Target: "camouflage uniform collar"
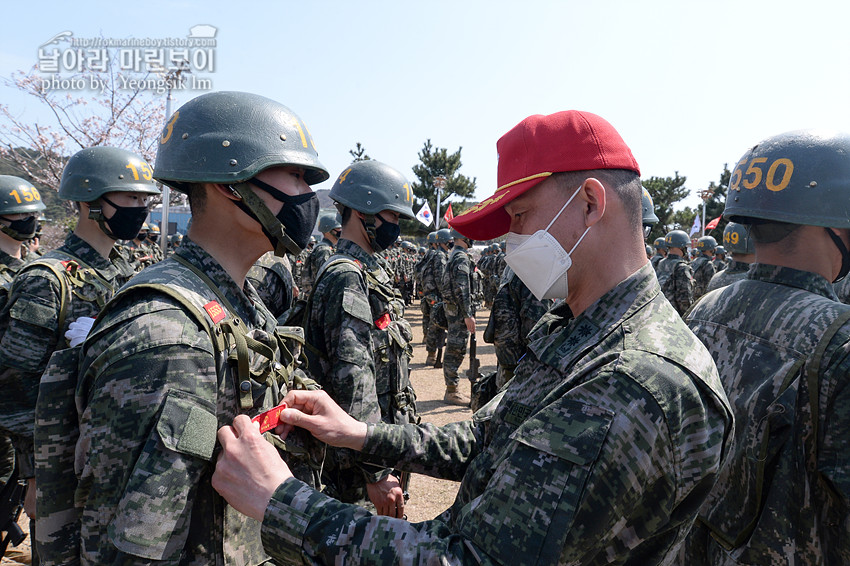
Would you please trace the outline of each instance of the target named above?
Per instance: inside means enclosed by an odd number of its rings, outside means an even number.
[[[638,311],[643,308],[661,292],[652,264],[648,263],[606,293],[579,315],[575,317],[566,303],[562,302],[544,315],[529,335],[529,349],[540,361],[563,371],[588,347],[596,345],[615,328],[621,325]]]
[[[344,238],[339,238],[336,248],[336,254],[345,254],[361,262],[367,271],[372,271],[380,269],[377,259],[374,255],[368,253],[361,247],[357,244]]]
[[[117,269],[111,260],[115,257],[116,250],[114,247],[110,253],[110,259],[105,258],[99,253],[88,243],[72,232],[67,237],[63,245],[57,250],[73,256],[74,256],[90,267],[94,269],[104,278],[108,281],[112,281],[118,273]]]
[[[334,247],[334,245],[328,238],[324,237],[323,237],[321,242],[320,243],[320,244],[324,244],[331,247]]]
[[[254,327],[265,327],[266,317],[262,314],[265,309],[259,295],[247,279],[242,290],[214,257],[200,246],[185,236],[182,243],[175,253],[205,273],[217,286],[219,290],[230,303],[237,312],[235,314]]]
[[[6,266],[10,271],[15,272],[22,266],[24,262],[22,259],[13,257],[0,249],[0,265]]]
[[[753,263],[746,278],[764,282],[778,284],[801,289],[823,296],[832,300],[837,300],[832,284],[820,275],[815,273],[791,268],[766,264]]]
[[[725,270],[724,271],[728,273],[738,273],[747,272],[749,269],[751,264],[749,264],[732,259],[729,262]]]

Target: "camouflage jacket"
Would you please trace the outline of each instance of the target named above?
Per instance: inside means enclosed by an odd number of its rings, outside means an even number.
[[[249,280],[264,304],[275,317],[279,318],[292,306],[294,299],[294,285],[288,257],[276,257],[273,252],[266,252],[254,265],[249,271],[246,278]]]
[[[460,246],[455,246],[448,258],[442,278],[443,299],[448,307],[445,313],[455,316],[450,310],[456,308],[456,316],[463,318],[472,317],[475,313],[475,307],[473,293],[473,272],[474,266],[469,252]]]
[[[441,295],[441,281],[447,257],[445,253],[441,250],[430,250],[428,254],[426,261],[422,268],[422,287],[425,295],[436,295],[438,300]]]
[[[261,564],[267,559],[260,544],[260,524],[233,510],[210,486],[215,464],[216,431],[242,412],[253,416],[278,404],[288,389],[278,374],[267,372],[275,364],[255,353],[250,360],[250,377],[238,383],[226,351],[217,353],[208,331],[174,299],[146,289],[132,290],[139,283],[162,283],[198,298],[211,319],[245,329],[244,334],[272,349],[276,320],[265,308],[249,282],[241,289],[214,258],[187,237],[174,255],[137,275],[121,299],[99,317],[98,323],[85,343],[75,395],[80,424],[76,500],[82,506],[80,559],[83,564],[149,564],[154,560],[175,564]],[[318,486],[312,471],[286,454],[297,476]],[[191,269],[177,260],[178,256],[201,271],[217,286],[217,292]]]
[[[11,283],[22,265],[24,265],[24,260],[19,258],[14,257],[0,250],[0,285],[3,289],[0,293],[0,313],[5,305],[11,287]]]
[[[377,350],[381,344],[378,340],[368,286],[364,275],[365,271],[382,271],[375,256],[369,254],[355,243],[343,238],[337,244],[337,256],[343,256],[359,262],[360,268],[349,262],[334,263],[320,274],[309,300],[305,337],[308,347],[305,352],[308,360],[307,371],[347,413],[364,422],[378,422],[382,419],[377,371]],[[325,471],[329,481],[342,470],[350,474],[359,474],[360,484],[374,483],[390,472],[370,465],[361,465],[359,455],[351,450],[328,448],[325,464]],[[381,276],[390,284],[385,273]]]
[[[263,542],[268,552],[280,562],[374,564],[614,564],[641,565],[666,563],[686,534],[722,466],[732,425],[731,411],[710,356],[662,296],[649,263],[607,293],[576,318],[564,303],[546,314],[531,335],[529,350],[507,388],[468,421],[443,425],[370,425],[363,452],[415,472],[462,481],[455,504],[436,519],[415,524],[385,517],[375,517],[331,499],[292,479],[281,484],[267,507],[263,524]]]
[[[661,288],[665,296],[679,313],[684,314],[694,301],[694,281],[692,268],[682,257],[671,254],[660,262],[657,274]]]
[[[830,283],[815,273],[755,263],[745,279],[706,295],[687,316],[686,323],[710,349],[736,416],[735,451],[700,512],[700,521],[688,539],[681,564],[837,565],[850,563],[850,386],[850,322],[845,318],[831,339],[821,340],[827,328],[840,316],[850,314],[850,307],[836,301]]]
[[[552,299],[537,300],[520,278],[516,276],[510,268],[506,268],[504,274],[502,283],[494,298],[491,314],[494,324],[494,346],[499,365],[510,370],[514,368],[525,351],[528,343],[528,335],[537,322],[548,310],[552,305]]]
[[[706,290],[708,292],[728,285],[739,280],[746,279],[747,273],[751,264],[736,261],[733,259],[727,264],[726,268],[716,273],[712,278]]]
[[[5,393],[0,400],[0,425],[13,439],[19,454],[22,473],[25,477],[32,477],[32,440],[35,404],[38,393],[39,379],[52,353],[69,345],[64,335],[71,323],[81,317],[95,317],[103,305],[134,273],[132,268],[115,249],[107,260],[75,234],[71,233],[60,248],[28,263],[12,282],[7,303],[0,316],[0,388]],[[48,262],[61,272],[75,267],[67,262],[75,258],[84,269],[73,271],[81,276],[68,278],[74,282],[66,285],[69,293],[62,297],[63,286],[56,273],[43,262]],[[65,306],[64,318],[60,326],[63,302]]]
[[[302,278],[307,286],[305,291],[309,291],[312,287],[315,281],[318,271],[328,258],[332,256],[335,250],[335,245],[326,238],[324,238],[315,245],[311,253],[307,256],[303,270]]]
[[[657,272],[659,263],[665,258],[661,255],[657,253],[656,253],[650,258],[650,262],[653,268],[654,268]]]
[[[715,273],[719,273],[720,271],[725,270],[728,266],[730,260],[726,260],[716,257],[712,262],[715,269]]]
[[[705,294],[707,286],[716,271],[714,264],[711,259],[702,254],[691,263],[691,268],[693,272],[694,288],[694,301]]]

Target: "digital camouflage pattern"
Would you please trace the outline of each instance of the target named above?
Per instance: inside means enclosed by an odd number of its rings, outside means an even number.
[[[491,314],[494,331],[494,347],[498,362],[497,387],[501,388],[512,376],[519,360],[525,352],[528,344],[528,335],[537,322],[552,306],[553,301],[549,299],[538,300],[523,282],[508,266],[504,272],[503,281],[494,298]]]
[[[7,300],[12,281],[19,268],[24,264],[23,260],[14,257],[0,250],[0,288],[0,313]],[[14,468],[15,450],[11,440],[8,436],[0,433],[0,490],[5,485],[12,473]]]
[[[307,371],[347,413],[364,422],[380,422],[382,417],[379,395],[388,383],[380,383],[379,374],[378,350],[384,343],[375,324],[372,302],[364,272],[383,272],[375,256],[369,254],[352,241],[342,238],[337,242],[337,254],[325,263],[326,269],[320,275],[309,300],[305,337],[308,347],[305,352],[308,360]],[[329,493],[341,500],[365,506],[369,506],[365,483],[374,483],[387,476],[390,470],[362,463],[358,454],[351,450],[328,447],[322,478]],[[384,273],[380,276],[389,285],[389,277]],[[341,256],[354,261],[334,261]]]
[[[323,237],[321,241],[316,244],[313,249],[306,258],[302,276],[305,284],[305,292],[309,292],[312,288],[319,270],[328,258],[334,254],[335,250],[335,245],[329,240]]]
[[[712,278],[706,290],[708,292],[731,284],[742,279],[746,279],[747,273],[750,267],[750,264],[731,259],[726,268],[716,273]]]
[[[708,285],[712,278],[716,272],[715,266],[711,259],[703,254],[701,254],[690,264],[693,274],[694,287],[693,296],[694,301],[705,294]]]
[[[659,264],[664,258],[664,256],[663,256],[657,252],[650,258],[650,262],[653,268],[657,271],[658,269]]]
[[[424,294],[422,302],[428,304],[428,323],[426,328],[423,314],[423,325],[425,336],[426,349],[429,353],[434,352],[441,347],[445,337],[445,330],[438,328],[430,317],[430,311],[436,303],[442,301],[442,280],[449,254],[443,249],[438,247],[429,261],[423,268],[423,284]]]
[[[443,427],[370,425],[363,453],[412,471],[462,482],[454,505],[434,520],[413,524],[403,520],[369,516],[356,508],[339,503],[291,479],[278,488],[265,512],[262,538],[267,551],[280,562],[356,564],[612,564],[641,565],[669,563],[719,473],[733,426],[731,412],[710,356],[663,297],[648,263],[574,319],[565,303],[548,312],[533,333],[529,349],[509,387],[467,421]]]
[[[833,565],[850,563],[850,395],[850,324],[846,319],[828,343],[821,341],[825,331],[839,316],[850,312],[850,307],[836,301],[831,285],[821,276],[809,272],[763,264],[754,264],[747,278],[706,295],[687,316],[686,322],[710,350],[734,410],[736,422],[734,453],[700,512],[700,521],[688,538],[681,564]],[[808,372],[815,374],[816,392],[809,390]],[[817,399],[817,420],[813,420],[811,394]],[[819,345],[825,348],[819,365],[815,355]],[[715,535],[709,537],[709,524]]]
[[[664,294],[679,314],[684,314],[694,301],[694,280],[692,268],[682,257],[669,253],[666,258],[660,262],[657,276]]]
[[[712,261],[715,269],[715,274],[726,269],[730,261],[726,259],[722,259],[716,256]]]
[[[246,277],[251,283],[265,305],[274,316],[278,319],[291,308],[294,301],[294,284],[288,257],[278,257],[272,252],[268,252],[259,258],[249,271]]]
[[[113,307],[101,315],[84,348],[76,394],[81,434],[77,446],[78,479],[75,498],[82,509],[80,533],[80,559],[83,564],[147,564],[154,560],[177,564],[260,564],[266,559],[259,540],[259,524],[230,508],[209,483],[215,466],[216,431],[242,412],[253,416],[278,404],[298,375],[280,373],[288,364],[275,334],[276,320],[263,306],[250,282],[241,289],[213,257],[187,238],[175,254],[138,275]],[[258,346],[249,345],[249,374],[240,383],[225,351],[217,355],[210,335],[178,301],[153,290],[134,290],[135,284],[158,283],[178,290],[199,308],[204,308],[229,341],[238,334],[257,341]],[[284,455],[298,477],[318,487],[312,458],[321,458],[321,449],[303,435],[286,441],[307,454],[296,456],[288,451]],[[205,274],[219,289],[215,292],[193,270],[177,261],[179,256]]]
[[[465,356],[470,334],[463,319],[475,316],[475,306],[473,294],[473,264],[471,254],[461,246],[456,245],[449,255],[443,275],[441,288],[443,292],[443,299],[448,326],[446,330],[447,336],[443,367],[444,378],[446,386],[457,386],[459,382],[458,372]]]
[[[40,378],[52,353],[68,346],[64,335],[71,323],[81,317],[95,317],[100,309],[119,287],[133,275],[133,270],[115,249],[108,259],[104,258],[87,243],[72,233],[60,248],[46,254],[20,271],[11,286],[8,301],[0,316],[0,388],[5,392],[0,401],[0,433],[9,435],[16,447],[22,477],[34,477],[32,440],[35,406]],[[70,296],[62,297],[60,280],[55,272],[42,263],[48,262],[61,273],[70,268],[76,275],[67,278]],[[60,329],[59,325],[62,302],[66,302],[66,313]],[[78,270],[73,264],[62,264],[75,258],[83,269]]]
[[[850,277],[845,276],[842,280],[833,284],[833,289],[837,296],[839,301],[846,304],[850,304]]]

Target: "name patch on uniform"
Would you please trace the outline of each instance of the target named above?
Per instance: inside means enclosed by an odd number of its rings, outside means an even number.
[[[508,402],[508,410],[504,418],[506,422],[514,426],[519,426],[526,421],[533,411],[532,407],[527,406],[516,402]]]
[[[384,313],[381,317],[375,320],[375,324],[378,329],[382,330],[386,329],[389,325],[391,321],[391,317],[389,313]]]
[[[205,305],[204,308],[214,323],[218,323],[227,316],[223,308],[215,301],[211,301]]]

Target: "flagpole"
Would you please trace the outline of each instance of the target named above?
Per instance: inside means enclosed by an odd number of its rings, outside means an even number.
[[[439,176],[434,178],[433,182],[434,186],[437,190],[436,212],[435,221],[435,226],[438,231],[439,229],[440,219],[441,189],[445,187],[446,183],[446,178],[443,176]]]

